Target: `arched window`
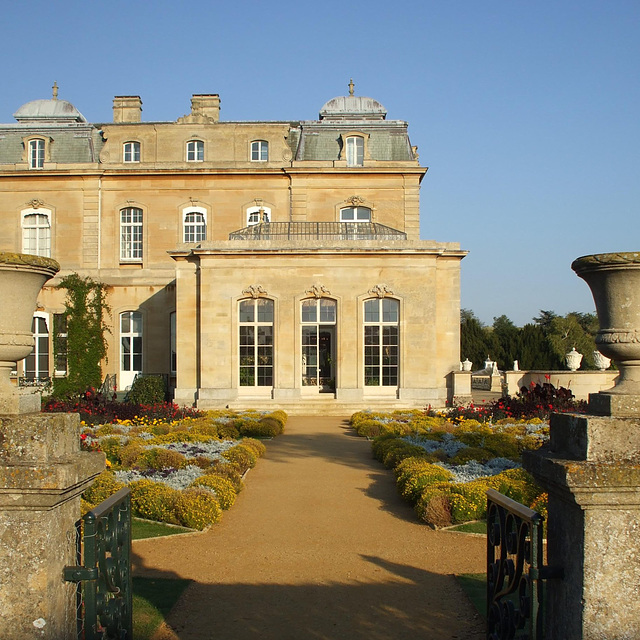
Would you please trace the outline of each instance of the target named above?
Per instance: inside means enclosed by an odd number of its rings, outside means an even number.
[[[129,141],[124,143],[123,148],[123,161],[126,163],[136,163],[140,162],[140,143],[136,141]]]
[[[261,140],[251,141],[251,161],[268,161],[268,148],[269,146],[267,141]]]
[[[143,210],[133,207],[128,207],[120,210],[120,259],[123,261],[141,261],[143,254]]]
[[[364,138],[360,136],[350,136],[346,138],[346,152],[347,166],[352,167],[359,167],[363,166],[364,156]]]
[[[130,387],[137,373],[142,373],[142,353],[143,345],[142,341],[143,325],[143,318],[141,312],[127,311],[120,314],[120,374],[119,387],[123,389]]]
[[[198,207],[193,207],[183,211],[183,242],[200,242],[206,240],[206,228],[207,224],[206,217],[206,209]]]
[[[26,254],[36,255],[46,257],[51,257],[51,211],[44,209],[28,209],[22,212],[22,252]]]
[[[49,339],[48,316],[37,314],[33,317],[32,326],[32,330],[34,337],[34,348],[30,355],[25,358],[24,363],[24,376],[32,380],[37,379],[41,380],[49,377]]]
[[[371,221],[371,209],[366,207],[358,206],[354,206],[350,207],[347,207],[340,210],[340,222],[367,222]]]
[[[398,386],[399,360],[399,300],[385,297],[365,300],[364,305],[364,385],[369,386]]]
[[[33,139],[29,141],[29,167],[32,169],[39,169],[44,167],[45,153],[45,139]]]
[[[271,222],[271,208],[262,206],[254,206],[247,209],[247,226],[251,226],[263,222]]]
[[[204,142],[200,140],[191,140],[187,142],[186,151],[186,156],[187,161],[192,162],[200,162],[204,161]]]
[[[240,387],[255,386],[273,386],[273,345],[274,301],[266,298],[257,298],[239,301],[239,383]]]
[[[303,300],[301,304],[301,342],[302,364],[302,387],[318,387],[319,391],[331,392],[335,390],[335,351],[337,306],[336,301],[328,298],[314,298]]]

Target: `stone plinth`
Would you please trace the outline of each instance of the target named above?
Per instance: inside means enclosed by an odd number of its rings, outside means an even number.
[[[76,564],[75,523],[80,517],[80,494],[104,468],[104,454],[80,451],[79,416],[66,414],[23,414],[16,416],[0,416],[0,541],[3,549],[0,559],[0,591],[2,595],[2,614],[0,618],[0,638],[15,640],[38,638],[61,640],[76,638],[76,613],[75,584],[63,581],[63,566]]]
[[[634,639],[640,637],[640,484],[640,419],[631,417],[555,414],[551,417],[550,442],[539,451],[526,453],[523,457],[524,465],[549,493],[548,552],[547,564],[564,569],[564,580],[548,580],[545,621],[545,638],[549,640]]]

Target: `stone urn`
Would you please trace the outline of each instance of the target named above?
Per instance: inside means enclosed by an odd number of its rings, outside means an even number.
[[[603,371],[609,368],[611,363],[611,359],[601,354],[598,350],[594,350],[593,355],[594,363],[598,370]]]
[[[598,350],[617,364],[621,372],[616,385],[603,393],[640,396],[640,252],[598,254],[580,257],[573,262],[571,266],[578,276],[585,280],[592,292],[600,325],[596,340]]]
[[[31,255],[0,252],[0,303],[2,310],[0,314],[0,414],[13,414],[31,410],[35,411],[39,410],[39,397],[31,401],[26,396],[22,397],[18,390],[10,381],[10,372],[16,362],[28,356],[33,348],[32,320],[38,295],[43,285],[59,271],[60,265],[52,259]]]
[[[472,362],[468,360],[468,358],[464,360],[466,361],[461,362],[461,370],[465,372],[470,372],[472,369]]]
[[[565,360],[567,367],[570,371],[577,371],[581,364],[584,355],[580,354],[573,346],[572,350],[565,355]]]

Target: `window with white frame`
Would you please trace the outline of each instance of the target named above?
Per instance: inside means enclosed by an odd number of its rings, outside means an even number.
[[[176,322],[176,311],[170,313],[170,372],[175,374],[177,370],[177,345]]]
[[[273,356],[274,342],[273,338],[274,306],[273,300],[262,298],[242,300],[239,303],[239,383],[240,387],[255,386],[273,386]]]
[[[37,314],[33,317],[32,326],[32,330],[34,337],[34,348],[30,355],[25,358],[24,363],[24,376],[29,379],[41,379],[49,377],[49,339],[48,316]]]
[[[53,315],[54,338],[55,342],[54,346],[55,368],[56,375],[63,376],[67,373],[68,334],[67,323],[67,316],[63,313]]]
[[[135,141],[124,142],[123,149],[123,161],[126,163],[136,163],[140,162],[140,150],[141,146],[139,142]]]
[[[200,242],[206,240],[206,228],[207,224],[206,215],[206,209],[199,208],[190,208],[183,211],[183,242],[187,243],[194,242]]]
[[[262,206],[255,206],[247,209],[247,226],[252,226],[259,223],[264,222],[266,223],[271,222],[271,208]]]
[[[269,146],[267,141],[261,140],[256,140],[251,142],[251,161],[260,161],[264,162],[269,160],[268,153]]]
[[[200,140],[191,140],[187,142],[186,151],[187,161],[192,162],[200,162],[204,161],[204,142]]]
[[[346,152],[347,166],[352,167],[359,167],[363,166],[364,156],[364,138],[360,136],[350,136],[346,138]]]
[[[29,160],[29,167],[32,169],[39,169],[44,167],[45,155],[45,139],[31,139],[28,144]]]
[[[371,209],[366,207],[356,206],[347,207],[340,210],[340,222],[371,222]]]
[[[397,386],[399,378],[399,301],[394,299],[385,297],[366,300],[364,304],[364,382],[365,386]]]
[[[123,261],[141,261],[143,254],[143,210],[135,207],[128,207],[120,210],[120,259]]]
[[[51,211],[43,209],[29,209],[22,212],[22,252],[26,254],[35,255],[46,257],[51,257]]]
[[[131,311],[120,313],[120,336],[121,346],[120,355],[121,359],[120,369],[121,373],[135,374],[142,371],[142,313]]]
[[[314,298],[301,301],[301,343],[302,365],[302,387],[317,387],[322,391],[328,392],[335,390],[335,380],[336,372],[335,365],[337,304],[335,300],[327,298]]]

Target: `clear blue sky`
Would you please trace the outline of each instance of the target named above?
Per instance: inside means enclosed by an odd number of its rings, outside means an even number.
[[[347,93],[347,82],[353,76],[357,94],[373,97],[386,106],[389,118],[407,120],[413,145],[418,145],[421,163],[430,168],[421,188],[422,238],[458,242],[471,253],[462,261],[462,306],[473,310],[485,323],[504,313],[520,326],[544,309],[562,313],[595,309],[588,287],[569,269],[574,258],[591,253],[640,250],[640,2],[636,0],[507,0],[337,1],[223,2],[196,0],[183,4],[165,0],[92,2],[27,0],[3,8],[3,79],[0,100],[0,122],[12,122],[17,107],[30,100],[49,97],[54,79],[60,87],[60,98],[71,101],[91,122],[110,121],[113,95],[141,95],[144,120],[173,120],[189,111],[192,93],[220,93],[223,120],[261,120],[314,119],[327,99]]]

